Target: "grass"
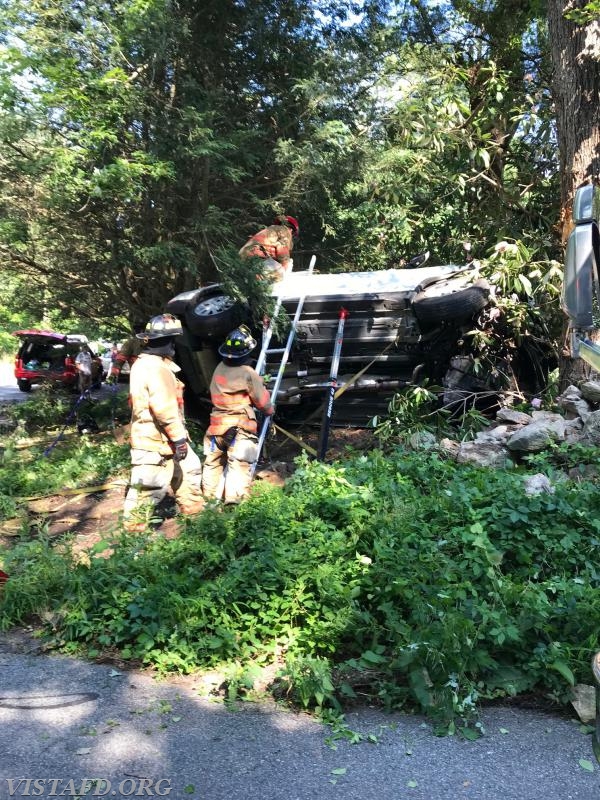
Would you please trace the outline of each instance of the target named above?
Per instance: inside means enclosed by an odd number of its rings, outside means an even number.
[[[555,494],[525,495],[522,479],[531,469],[484,470],[445,461],[434,454],[410,454],[399,448],[356,455],[329,466],[302,458],[285,489],[256,485],[252,498],[231,513],[212,509],[182,524],[180,538],[169,540],[118,534],[114,542],[100,544],[83,565],[64,540],[59,550],[49,541],[24,537],[3,558],[11,578],[0,599],[1,627],[46,619],[46,633],[58,648],[94,657],[106,650],[166,672],[220,667],[235,677],[233,693],[249,691],[255,666],[283,663],[272,690],[305,707],[341,709],[361,697],[389,708],[420,709],[438,720],[442,730],[474,730],[480,701],[538,691],[558,702],[566,702],[575,681],[589,682],[589,662],[600,625],[600,495],[595,481],[574,482],[556,477],[569,459],[564,450],[533,460],[532,469],[546,472],[555,484]],[[25,467],[10,470],[5,451],[0,469],[0,485],[9,498],[44,486],[102,478],[127,454],[112,443],[99,446],[79,442],[56,450],[54,465],[33,456]],[[577,451],[578,463],[596,458],[595,451]]]

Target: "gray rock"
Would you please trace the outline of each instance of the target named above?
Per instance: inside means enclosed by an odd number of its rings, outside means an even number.
[[[573,400],[578,400],[582,398],[582,394],[580,389],[576,386],[571,384],[556,398],[558,404],[564,399]]]
[[[590,404],[583,398],[579,389],[571,384],[556,400],[558,405],[566,411],[568,415],[574,418],[579,417],[585,421],[591,412]]]
[[[552,442],[563,441],[565,437],[565,419],[559,415],[552,415],[553,420],[542,416],[529,425],[513,433],[506,443],[510,451],[533,452],[539,452],[549,446]]]
[[[474,464],[483,467],[488,467],[503,468],[511,465],[510,455],[504,446],[499,443],[489,442],[473,441],[461,443],[456,459],[458,463],[465,463]]]
[[[559,413],[542,410],[534,410],[532,413],[532,418],[534,422],[539,421],[545,421],[549,422],[560,421],[564,421],[564,417]]]
[[[580,389],[583,398],[592,403],[600,403],[600,382],[596,381],[586,381],[581,384]]]
[[[584,464],[570,468],[568,472],[568,478],[576,482],[582,482],[596,479],[598,476],[598,467],[593,464]]]
[[[525,494],[529,496],[537,495],[543,493],[554,494],[555,490],[554,486],[551,483],[547,476],[542,473],[537,473],[537,474],[526,477],[524,481],[525,489]]]
[[[569,419],[565,421],[565,442],[573,444],[581,441],[584,422],[581,418],[577,417],[578,418]]]
[[[408,443],[412,450],[425,450],[429,451],[436,450],[438,447],[437,440],[434,434],[428,431],[415,431],[409,438]]]
[[[582,438],[591,444],[598,445],[600,444],[600,411],[595,411],[590,413],[584,423]]]
[[[455,460],[457,456],[460,449],[460,443],[456,441],[449,438],[442,438],[439,443],[440,452],[445,455]]]
[[[529,414],[509,408],[502,408],[497,412],[496,419],[502,422],[519,425],[527,425],[532,421],[532,417]]]
[[[573,687],[572,693],[573,695],[571,702],[582,723],[590,723],[594,721],[596,714],[596,690],[594,686],[585,684],[578,684]]]
[[[485,441],[497,443],[500,442],[505,443],[510,436],[519,427],[512,425],[492,425],[486,430],[478,433],[475,437],[477,441]]]

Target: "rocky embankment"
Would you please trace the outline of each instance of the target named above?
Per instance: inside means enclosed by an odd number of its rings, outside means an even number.
[[[506,467],[519,462],[524,455],[542,452],[557,444],[565,443],[600,446],[600,382],[588,381],[578,386],[569,386],[556,400],[557,412],[532,409],[531,414],[508,408],[499,409],[495,419],[486,430],[477,434],[474,440],[460,442],[446,437],[437,443],[431,433],[417,433],[411,443],[415,448],[438,449],[459,463],[472,464],[484,467]],[[532,483],[531,490],[549,491],[551,487],[545,476],[536,476],[539,481]],[[575,478],[582,476],[581,470],[576,470],[567,477]]]

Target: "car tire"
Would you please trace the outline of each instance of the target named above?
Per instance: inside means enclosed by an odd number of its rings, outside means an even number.
[[[201,339],[207,341],[213,341],[221,339],[241,322],[243,317],[243,310],[242,305],[225,293],[219,285],[204,288],[186,309],[185,314],[185,323],[190,332]]]
[[[433,284],[417,294],[412,301],[413,308],[418,321],[422,324],[438,324],[442,322],[454,322],[468,319],[483,309],[489,303],[490,289],[489,284],[483,279],[467,286],[461,281],[450,279]]]
[[[19,390],[26,393],[31,392],[32,386],[31,381],[24,379],[17,379],[17,383]]]

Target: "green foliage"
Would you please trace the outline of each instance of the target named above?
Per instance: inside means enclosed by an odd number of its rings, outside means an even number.
[[[572,8],[565,13],[565,17],[578,25],[586,25],[595,21],[600,17],[600,0],[590,0],[580,8]]]
[[[321,710],[324,704],[339,706],[335,698],[335,688],[332,681],[331,666],[328,660],[319,656],[315,657],[308,655],[288,656],[285,667],[280,676],[281,686],[289,699],[304,708],[315,706]]]
[[[302,706],[338,708],[359,692],[388,707],[417,707],[436,718],[444,730],[477,731],[477,708],[480,700],[540,690],[557,700],[567,700],[571,683],[586,677],[600,619],[600,576],[597,569],[599,493],[594,483],[557,482],[555,494],[525,495],[522,471],[482,470],[442,461],[434,455],[372,452],[331,466],[302,460],[284,490],[257,486],[253,497],[229,515],[210,510],[184,524],[179,539],[168,540],[120,534],[108,558],[92,553],[88,566],[42,542],[25,542],[5,554],[4,567],[11,576],[0,601],[3,628],[47,611],[52,622],[51,638],[69,651],[112,649],[162,670],[186,671],[230,663],[231,692],[236,696],[251,685],[251,663],[267,663],[282,651],[285,663],[277,688]]]
[[[72,432],[79,416],[88,416],[94,419],[101,429],[109,429],[114,421],[127,422],[130,417],[127,392],[114,392],[111,397],[100,400],[96,399],[91,403],[87,401],[77,404],[78,394],[52,383],[39,385],[34,398],[15,404],[7,405],[3,410],[3,415],[14,422],[20,431],[37,432],[44,430],[51,437],[54,430],[60,430],[64,426]]]
[[[455,438],[458,434],[462,440],[472,439],[479,431],[484,430],[489,423],[485,416],[469,403],[465,403],[461,410],[451,409],[443,405],[443,388],[430,385],[426,381],[421,385],[408,385],[394,395],[388,406],[387,413],[381,417],[376,417],[371,421],[381,445],[398,444],[410,445],[416,449],[427,447],[427,436],[421,437],[422,432],[439,438],[445,436]]]
[[[63,429],[69,406],[55,399],[44,404],[40,393],[39,405],[30,401],[19,405],[19,424],[15,432],[5,437],[0,453],[0,519],[12,518],[18,514],[22,499],[30,496],[51,494],[69,488],[99,484],[128,466],[128,446],[117,444],[112,438],[106,437],[101,440],[78,436],[73,426]],[[50,428],[41,441],[24,448],[21,440],[28,429],[35,431],[45,413],[61,427]],[[37,423],[32,428],[28,421],[30,413]],[[98,410],[98,419],[103,419]]]
[[[369,269],[398,265],[418,251],[430,248],[436,261],[463,261],[466,241],[478,258],[502,236],[518,239],[548,231],[557,214],[556,155],[544,69],[545,44],[533,4],[474,4],[419,5],[419,16],[387,3],[293,0],[275,15],[267,2],[208,4],[200,16],[186,4],[121,2],[116,10],[94,0],[84,5],[19,0],[0,4],[2,28],[12,33],[0,53],[0,155],[1,248],[6,268],[33,282],[39,290],[27,303],[41,320],[51,307],[62,313],[76,305],[76,316],[104,321],[117,332],[161,310],[169,296],[209,280],[222,279],[242,296],[250,296],[238,282],[240,266],[221,252],[233,252],[275,212],[288,211],[301,218],[303,236],[295,258],[300,265],[318,250],[320,270]]]

